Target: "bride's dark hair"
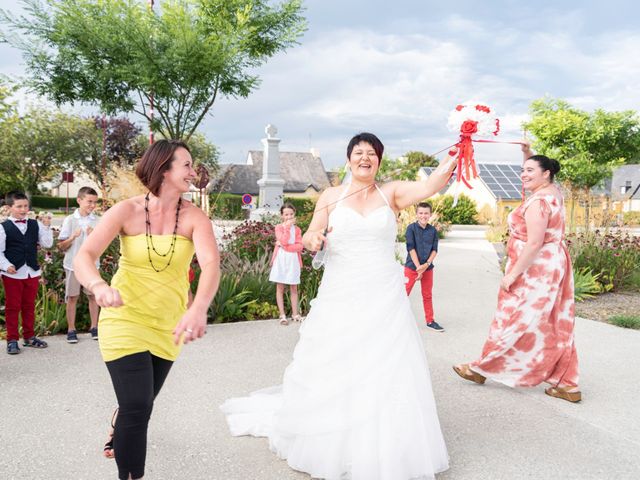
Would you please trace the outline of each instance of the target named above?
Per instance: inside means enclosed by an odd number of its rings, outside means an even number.
[[[373,134],[365,132],[363,132],[354,136],[350,141],[347,147],[347,161],[350,157],[354,147],[360,143],[363,142],[367,143],[372,146],[379,160],[379,164],[381,164],[384,151],[384,146],[377,136]]]
[[[543,155],[533,155],[526,160],[531,160],[536,161],[539,165],[543,172],[548,170],[550,173],[549,181],[553,182],[555,174],[560,171],[560,163],[556,160]]]

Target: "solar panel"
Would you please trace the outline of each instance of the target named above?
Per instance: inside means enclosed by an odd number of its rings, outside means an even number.
[[[521,188],[522,186],[520,176],[521,166],[516,164],[511,164],[479,163],[477,167],[479,175],[490,191],[499,199],[519,199],[521,195]],[[423,167],[423,173],[429,175],[436,169],[433,167]],[[449,184],[453,183],[450,180]]]
[[[488,163],[478,165],[479,172],[482,179],[490,190],[497,198],[510,199],[520,198],[521,179],[520,178],[520,165],[510,164],[492,164]]]

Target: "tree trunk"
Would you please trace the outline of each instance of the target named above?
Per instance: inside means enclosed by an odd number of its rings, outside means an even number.
[[[587,186],[584,191],[585,197],[585,228],[587,232],[590,231],[590,221],[591,199],[590,190]]]
[[[569,230],[571,232],[575,232],[575,212],[576,194],[575,190],[572,188],[569,189],[570,193],[571,207],[570,207]]]

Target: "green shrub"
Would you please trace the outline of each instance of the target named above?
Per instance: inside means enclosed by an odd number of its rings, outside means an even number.
[[[225,275],[235,275],[238,279],[238,289],[250,292],[250,297],[258,302],[264,302],[275,301],[275,283],[268,280],[271,267],[270,264],[271,252],[267,251],[254,261],[239,256],[232,252],[224,252],[221,256],[221,272]]]
[[[36,335],[49,335],[58,333],[60,331],[66,331],[67,327],[66,310],[66,306],[64,302],[64,297],[61,299],[56,292],[48,288],[41,283],[35,305],[36,315],[36,321],[34,327]]]
[[[437,230],[439,240],[440,239],[444,239],[451,228],[451,223],[439,220],[438,220],[434,222],[431,222]]]
[[[567,243],[575,270],[590,269],[601,285],[603,291],[618,290],[632,288],[634,283],[637,279],[640,271],[640,238],[624,233],[610,233],[597,231],[567,235]]]
[[[628,281],[629,289],[637,291],[640,291],[640,269],[636,269],[631,275]]]
[[[275,230],[274,225],[266,222],[246,221],[234,228],[231,233],[224,236],[223,239],[226,243],[225,251],[232,253],[244,259],[255,261],[267,252],[272,252],[275,244]]]
[[[617,315],[609,318],[609,323],[613,324],[620,327],[634,329],[640,329],[640,316],[636,315]]]
[[[463,194],[460,194],[457,205],[453,207],[454,197],[451,195],[444,195],[431,200],[434,213],[438,214],[438,219],[442,222],[453,224],[473,225],[478,223],[477,218],[477,208],[473,200]]]
[[[640,225],[640,212],[638,211],[628,211],[630,212],[625,212],[623,215],[623,221],[624,225],[635,226],[636,226]]]
[[[250,211],[242,208],[242,195],[231,194],[227,193],[211,193],[209,197],[210,199],[210,216],[213,218],[217,218],[225,220],[243,220],[247,219]],[[257,206],[257,195],[254,199],[254,202]]]
[[[319,269],[314,269],[312,266],[312,262],[314,254],[305,250],[302,254],[303,265],[301,271],[301,283],[299,287],[299,308],[302,315],[306,315],[310,309],[310,303],[317,295],[318,290],[324,270],[323,268]]]
[[[213,323],[226,323],[226,322],[243,320],[247,319],[247,307],[251,304],[257,301],[250,298],[250,292],[247,290],[240,289],[238,276],[226,274],[221,276],[219,287],[215,297],[209,309],[209,317]]]
[[[594,275],[589,268],[584,267],[574,271],[574,299],[579,302],[592,297],[596,294],[601,292],[601,287],[597,280],[600,275]]]
[[[271,319],[279,317],[279,311],[277,306],[272,304],[268,302],[256,302],[248,305],[247,310],[247,315],[249,320],[264,319]]]

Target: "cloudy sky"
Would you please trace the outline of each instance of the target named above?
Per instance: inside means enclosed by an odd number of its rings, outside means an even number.
[[[277,125],[283,151],[307,151],[311,146],[318,149],[328,170],[344,163],[346,143],[352,135],[362,130],[377,133],[393,158],[413,149],[432,153],[454,142],[457,135],[447,129],[447,115],[456,104],[470,100],[482,101],[498,112],[503,129],[498,139],[511,140],[521,137],[520,124],[526,118],[529,102],[545,95],[562,98],[583,109],[640,110],[640,50],[639,3],[631,0],[476,1],[378,0],[306,0],[306,14],[310,26],[298,46],[278,56],[260,69],[262,86],[247,99],[218,101],[201,129],[221,150],[223,163],[243,163],[248,149],[260,149],[266,123]],[[481,145],[477,147],[479,161],[518,161],[517,146]],[[24,72],[19,54],[6,45],[0,45],[0,71],[13,76]],[[16,1],[0,0],[0,8],[14,10]]]

